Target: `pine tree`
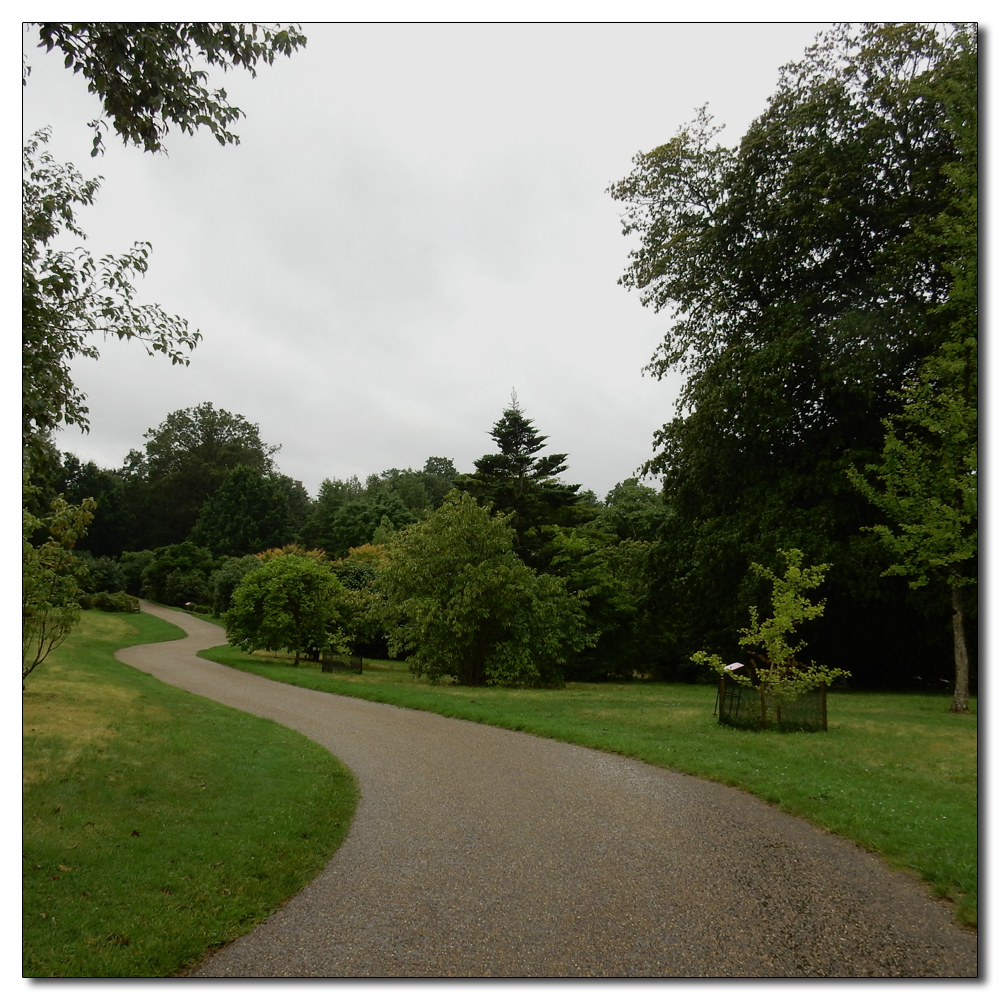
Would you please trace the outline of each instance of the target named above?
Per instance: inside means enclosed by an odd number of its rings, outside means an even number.
[[[496,512],[511,514],[510,525],[515,531],[515,550],[528,562],[536,562],[540,540],[539,529],[544,525],[569,523],[575,521],[571,510],[577,505],[579,485],[567,485],[556,478],[567,469],[566,454],[538,455],[547,440],[525,416],[517,400],[516,393],[512,393],[511,402],[489,434],[500,448],[500,454],[487,455],[475,461],[476,473],[457,477],[456,486],[472,495],[482,504],[490,502]]]

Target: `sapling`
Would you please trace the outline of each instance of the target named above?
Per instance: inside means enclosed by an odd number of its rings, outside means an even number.
[[[756,575],[772,582],[772,616],[761,621],[756,605],[749,608],[751,627],[740,630],[740,646],[750,651],[755,661],[756,684],[751,677],[737,673],[717,655],[698,651],[691,658],[694,662],[708,666],[742,686],[758,688],[763,694],[772,696],[778,704],[789,705],[802,694],[819,687],[821,683],[831,684],[836,678],[851,676],[847,670],[798,661],[797,655],[806,645],[805,641],[793,642],[793,635],[797,626],[803,622],[821,617],[825,608],[825,601],[811,602],[803,593],[821,585],[830,564],[802,567],[803,553],[798,549],[779,550],[787,565],[783,576],[754,562],[750,567]]]

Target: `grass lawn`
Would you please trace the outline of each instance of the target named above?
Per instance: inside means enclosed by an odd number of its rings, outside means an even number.
[[[209,950],[247,932],[317,875],[344,838],[358,797],[353,776],[323,748],[296,732],[168,686],[113,659],[118,647],[182,637],[180,629],[152,616],[83,612],[81,623],[64,645],[27,678],[23,701],[24,748],[23,753],[23,975],[29,977],[162,977],[198,960]]]
[[[747,732],[720,726],[713,715],[714,687],[646,682],[622,684],[569,684],[562,690],[518,690],[436,685],[412,677],[404,663],[365,661],[364,674],[321,673],[317,664],[292,665],[291,658],[244,654],[226,645],[199,654],[207,658],[284,682],[528,732],[634,757],[658,765],[740,787],[783,809],[882,854],[890,863],[911,869],[927,881],[940,896],[955,901],[958,921],[976,926],[978,873],[977,800],[977,702],[972,698],[968,716],[948,714],[950,696],[851,692],[830,694],[828,733]]]

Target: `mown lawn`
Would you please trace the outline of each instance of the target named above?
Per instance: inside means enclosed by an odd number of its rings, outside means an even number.
[[[613,752],[742,788],[789,812],[881,853],[890,863],[918,872],[940,896],[955,901],[958,921],[975,926],[977,921],[978,856],[977,815],[977,701],[965,717],[949,714],[950,695],[835,692],[829,696],[829,730],[824,733],[755,733],[719,726],[714,716],[714,687],[646,682],[619,684],[571,683],[561,690],[519,690],[433,685],[412,676],[403,663],[366,661],[363,674],[321,673],[317,664],[292,665],[289,658],[242,652],[222,645],[199,655],[280,681],[524,731]]]
[[[23,700],[23,975],[29,977],[163,977],[197,960],[209,950],[247,932],[317,875],[346,835],[358,796],[353,776],[323,748],[298,733],[166,685],[113,659],[116,648],[180,637],[181,630],[153,616],[84,612],[80,625],[67,642],[27,679]]]

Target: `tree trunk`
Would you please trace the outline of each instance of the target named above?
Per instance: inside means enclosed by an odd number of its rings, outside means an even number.
[[[961,586],[952,585],[952,601],[953,609],[952,622],[954,642],[955,670],[955,687],[953,699],[949,711],[955,713],[968,713],[968,678],[969,672],[968,657],[965,639],[963,608],[963,594]]]

